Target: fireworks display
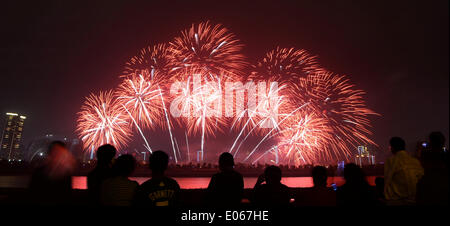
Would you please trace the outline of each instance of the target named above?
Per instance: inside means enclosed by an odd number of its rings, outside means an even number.
[[[173,157],[176,162],[190,160],[189,149],[197,148],[208,153],[206,146],[206,139],[215,139],[219,133],[229,138],[228,151],[241,161],[255,163],[273,152],[282,163],[294,165],[347,160],[358,145],[374,144],[370,137],[370,116],[377,114],[366,106],[364,99],[364,91],[356,88],[346,76],[336,75],[319,65],[316,57],[302,49],[278,47],[268,52],[263,58],[252,65],[241,52],[243,47],[235,35],[221,25],[206,22],[193,25],[167,44],[159,44],[144,48],[126,64],[123,73],[119,76],[124,80],[114,92],[103,92],[98,95],[89,95],[79,114],[77,130],[87,150],[92,150],[105,143],[111,143],[121,149],[128,145],[128,139],[134,131],[140,134],[144,142],[144,147],[151,153],[151,135],[159,130],[167,131],[172,145]],[[200,135],[200,148],[196,142],[189,140]],[[177,137],[176,131],[180,131],[183,137]]]
[[[366,144],[374,144],[368,137],[371,133],[369,129],[371,124],[367,116],[378,115],[367,107],[363,98],[364,91],[356,89],[354,87],[345,76],[334,75],[330,72],[321,72],[312,74],[300,79],[298,83],[294,85],[292,97],[298,102],[308,102],[308,112],[315,112],[325,120],[327,125],[331,130],[333,135],[327,145],[323,146],[324,150],[336,158],[342,158],[346,155],[350,154],[355,144],[363,143]],[[332,150],[341,150],[337,152]]]
[[[130,114],[134,119],[147,128],[155,128],[156,125],[161,125],[162,104],[158,87],[160,86],[158,79],[151,79],[150,75],[147,70],[143,70],[141,74],[133,74],[126,78],[116,91],[117,98],[119,102]]]
[[[86,100],[79,113],[77,129],[83,142],[85,150],[93,150],[104,144],[113,144],[119,149],[126,144],[131,133],[128,115],[123,110],[121,106],[115,98],[112,91],[105,92],[101,92],[97,95],[91,94]]]

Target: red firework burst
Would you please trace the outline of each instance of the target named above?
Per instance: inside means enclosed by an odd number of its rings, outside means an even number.
[[[367,107],[363,98],[365,92],[354,88],[354,87],[345,76],[334,75],[329,72],[319,72],[321,73],[311,74],[304,78],[300,78],[299,82],[293,86],[291,97],[296,103],[308,103],[307,108],[309,112],[314,112],[324,119],[331,130],[332,136],[329,143],[323,146],[323,149],[328,149],[330,153],[335,156],[328,156],[328,159],[337,159],[348,158],[348,154],[350,154],[355,147],[361,144],[375,144],[368,136],[372,133],[368,129],[371,125],[368,115],[379,115]]]
[[[86,98],[86,100],[79,113],[77,130],[82,140],[85,149],[94,149],[104,144],[111,144],[115,146],[119,149],[125,145],[131,133],[130,127],[129,118],[115,99],[112,91],[108,91],[106,92],[101,92],[97,95],[92,94]]]
[[[138,55],[132,57],[126,64],[123,73],[122,77],[126,77],[134,75],[132,74],[138,74],[143,72],[141,71],[148,71],[149,75],[150,75],[150,79],[154,79],[157,72],[161,76],[166,76],[170,70],[169,64],[170,62],[170,52],[166,45],[167,44],[158,44],[151,47],[151,46],[141,49]]]
[[[224,72],[231,75],[238,75],[242,74],[242,70],[247,64],[244,56],[240,52],[243,45],[235,38],[234,34],[230,32],[219,24],[212,26],[208,22],[192,25],[190,29],[182,31],[182,33],[180,37],[175,38],[173,42],[170,42],[170,49],[172,53],[172,62],[171,66],[172,70],[176,70],[192,66],[204,68],[216,74]]]
[[[290,97],[291,93],[290,92],[292,83],[297,83],[301,77],[305,77],[311,73],[316,73],[323,70],[316,61],[315,57],[311,55],[304,50],[297,50],[293,48],[283,48],[277,47],[277,48],[267,53],[263,59],[253,66],[253,70],[248,78],[251,81],[260,82],[265,80],[268,84],[277,83],[277,89],[273,89],[271,85],[264,88],[264,92],[259,91],[263,88],[258,87],[258,91],[256,95],[258,99],[259,109],[259,117],[250,120],[260,119],[256,121],[265,120],[270,120],[275,122],[276,118],[285,116],[295,109],[295,106],[300,103],[293,103]],[[238,118],[235,124],[242,124],[243,120]],[[268,100],[274,100],[275,97],[278,100],[270,105]],[[278,115],[273,114],[276,111]],[[258,116],[258,114],[254,114],[254,116]],[[272,113],[268,114],[270,110]]]
[[[309,54],[306,50],[291,48],[283,48],[277,47],[277,48],[267,53],[263,59],[254,66],[250,78],[253,79],[265,79],[269,78],[280,83],[289,84],[293,82],[297,82],[299,78],[305,77],[309,74],[314,74],[323,70],[317,62],[316,57]]]
[[[223,88],[225,81],[221,80],[224,76],[222,75],[213,75],[203,68],[197,67],[191,67],[177,73],[179,80],[177,80],[170,93],[172,102],[171,110],[173,114],[175,109],[179,109],[175,114],[178,122],[182,124],[186,124],[188,128],[189,134],[195,134],[203,130],[207,135],[213,135],[216,130],[222,131],[220,125],[224,125],[227,122],[223,116],[223,111],[222,107],[223,101]]]
[[[304,110],[296,112],[283,123],[283,129],[279,134],[278,150],[283,154],[289,164],[292,162],[296,165],[305,164],[309,164],[320,161],[322,159],[329,159],[332,154],[329,149],[322,148],[327,145],[331,137],[331,128],[328,126],[326,121],[319,115],[314,112],[308,112]]]
[[[126,109],[129,113],[138,124],[142,124],[146,128],[154,128],[158,125],[164,125],[162,98],[161,97],[160,87],[163,87],[163,80],[159,79],[159,72],[154,73],[153,80],[151,75],[146,69],[140,74],[133,74],[127,77],[118,88],[115,94],[116,94],[119,104]]]

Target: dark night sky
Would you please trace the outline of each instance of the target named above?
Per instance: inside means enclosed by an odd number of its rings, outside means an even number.
[[[63,134],[74,138],[76,114],[88,93],[114,88],[120,83],[118,76],[127,60],[145,46],[170,40],[193,23],[210,20],[228,27],[246,45],[243,53],[254,60],[276,46],[303,48],[320,57],[319,61],[326,68],[339,74],[347,74],[357,86],[367,91],[366,99],[369,107],[380,113],[383,117],[373,117],[373,138],[384,150],[389,137],[395,135],[404,137],[410,143],[422,139],[432,130],[442,130],[448,139],[449,117],[449,91],[448,0],[414,2],[410,1],[305,1],[267,2],[255,1],[243,3],[226,1],[174,1],[159,3],[146,1],[131,4],[126,1],[111,1],[78,3],[66,1],[43,2],[39,1],[12,3],[1,8],[0,68],[1,80],[0,112],[15,111],[28,116],[25,128],[25,142],[47,133]]]

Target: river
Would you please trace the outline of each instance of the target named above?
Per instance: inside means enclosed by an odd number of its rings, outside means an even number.
[[[177,181],[182,189],[197,189],[206,188],[210,180],[210,177],[173,177]],[[0,188],[23,188],[27,187],[30,177],[28,176],[0,176]],[[289,187],[305,188],[314,186],[313,185],[312,177],[284,177],[281,182]],[[75,189],[87,189],[87,180],[86,176],[73,176],[72,179],[72,187]],[[244,177],[244,188],[252,188],[256,182],[257,177]],[[329,177],[328,182],[329,186],[333,183],[339,186],[345,182],[342,177]],[[147,177],[130,177],[131,180],[135,180],[140,184],[144,182],[150,178]],[[370,185],[374,186],[375,176],[368,176],[367,179]]]

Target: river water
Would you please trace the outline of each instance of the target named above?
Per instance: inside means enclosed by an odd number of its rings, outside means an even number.
[[[206,188],[210,180],[210,177],[176,177],[173,179],[177,180],[177,181],[182,189],[193,189]],[[0,188],[23,188],[27,187],[29,180],[30,176],[0,176]],[[312,177],[285,177],[282,179],[282,183],[289,187],[305,188],[314,186],[313,185]],[[87,180],[86,176],[73,176],[72,179],[72,187],[75,189],[87,189]],[[256,182],[257,177],[244,177],[244,188],[252,188]],[[329,177],[328,182],[329,186],[333,183],[339,186],[345,182],[342,177]],[[130,177],[131,180],[135,180],[140,184],[144,182],[150,178],[147,177]],[[367,179],[370,185],[374,186],[375,176],[368,176]]]

